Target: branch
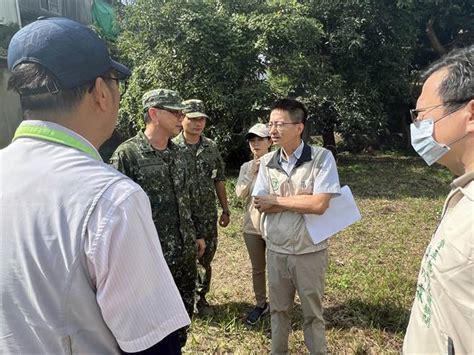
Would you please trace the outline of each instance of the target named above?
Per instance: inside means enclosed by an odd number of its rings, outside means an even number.
[[[435,32],[433,27],[434,19],[430,18],[427,23],[426,26],[426,30],[427,36],[430,42],[433,49],[441,56],[447,53],[447,52],[446,48],[442,45],[437,36]]]

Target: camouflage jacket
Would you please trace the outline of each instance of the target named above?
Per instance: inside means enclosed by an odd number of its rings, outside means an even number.
[[[166,259],[172,255],[181,255],[189,246],[195,250],[195,237],[204,237],[206,230],[203,222],[203,213],[200,209],[195,194],[196,189],[194,179],[190,179],[189,158],[170,140],[167,148],[163,151],[154,150],[143,132],[139,132],[136,136],[126,141],[119,146],[111,157],[110,162],[114,167],[129,177],[141,186],[147,194],[150,200],[153,218]]]
[[[201,136],[200,142],[195,145],[187,145],[182,132],[177,136],[173,140],[179,147],[191,153],[194,157],[194,164],[192,164],[193,172],[197,178],[198,183],[199,199],[200,204],[205,211],[206,219],[215,223],[217,216],[216,194],[214,182],[219,181],[225,181],[224,170],[224,163],[220,153],[215,142],[205,136]]]

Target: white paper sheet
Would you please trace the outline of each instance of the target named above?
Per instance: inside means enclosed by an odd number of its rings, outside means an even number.
[[[341,188],[341,195],[338,196],[331,199],[328,208],[323,215],[309,214],[304,215],[306,226],[310,236],[314,244],[317,244],[325,240],[361,219],[361,215],[350,189],[347,185]]]

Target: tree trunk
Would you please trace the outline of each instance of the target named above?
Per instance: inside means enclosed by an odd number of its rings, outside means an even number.
[[[430,42],[433,49],[441,56],[447,53],[447,52],[446,48],[442,45],[437,36],[435,32],[433,27],[434,19],[430,18],[427,23],[426,26],[426,30],[427,36]]]
[[[323,132],[322,136],[323,140],[323,146],[327,149],[331,151],[333,155],[337,162],[337,153],[335,137],[333,128],[329,131]]]
[[[410,108],[406,105],[400,105],[398,112],[398,116],[400,120],[400,124],[402,131],[402,137],[405,148],[409,149],[411,145],[410,132],[410,124],[408,120],[407,119],[407,113],[409,109]]]

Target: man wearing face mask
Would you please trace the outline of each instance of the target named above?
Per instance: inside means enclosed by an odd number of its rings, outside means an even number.
[[[474,331],[474,266],[473,262],[474,220],[474,45],[460,50],[453,51],[430,66],[424,74],[424,85],[415,110],[411,111],[413,123],[411,127],[412,145],[429,166],[436,162],[445,166],[458,177],[451,184],[452,190],[448,196],[444,206],[441,220],[424,255],[418,279],[415,299],[403,346],[403,354],[422,353],[465,354],[474,352],[474,342],[472,338]]]

